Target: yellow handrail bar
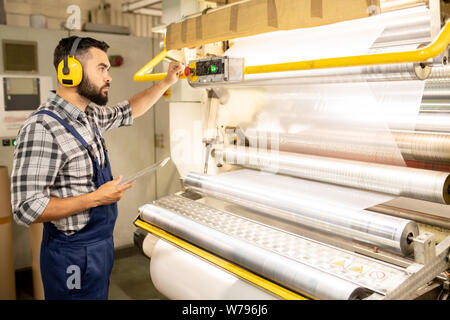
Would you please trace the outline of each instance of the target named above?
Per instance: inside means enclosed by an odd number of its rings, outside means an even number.
[[[371,54],[363,55],[321,59],[304,61],[264,65],[250,66],[244,68],[244,75],[250,74],[295,71],[313,69],[329,68],[383,64],[417,62],[424,62],[441,54],[446,48],[450,42],[450,21],[448,21],[433,42],[422,48],[414,50],[408,51],[388,53]],[[163,51],[154,58],[145,66],[134,75],[134,81],[158,81],[164,79],[167,73],[149,74],[146,73],[155,66],[167,56],[167,52],[165,48]],[[179,78],[186,78],[183,76]]]
[[[135,73],[134,77],[134,81],[155,81],[162,80],[165,76],[167,74],[162,73],[156,74],[148,74],[148,72],[152,70],[157,65],[165,58],[167,57],[168,53],[165,47],[162,51],[143,67],[138,71]],[[158,74],[158,79],[153,80]]]

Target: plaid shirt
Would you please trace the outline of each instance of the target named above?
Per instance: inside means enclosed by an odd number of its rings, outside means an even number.
[[[14,160],[11,181],[11,199],[14,220],[19,224],[28,226],[41,215],[49,202],[51,197],[64,198],[82,195],[96,190],[93,178],[93,165],[87,151],[78,140],[55,119],[45,114],[40,114],[28,118],[20,129],[17,138],[17,144],[14,151]],[[99,159],[101,167],[105,165],[104,150],[100,139],[95,133],[94,125],[101,133],[118,127],[131,125],[133,121],[131,109],[128,100],[111,107],[87,106],[84,112],[51,91],[48,98],[47,102],[41,105],[37,110],[48,110],[53,112],[75,128],[88,144],[92,145],[95,153]],[[68,235],[72,234],[84,227],[88,223],[90,215],[88,210],[52,222],[58,229]]]

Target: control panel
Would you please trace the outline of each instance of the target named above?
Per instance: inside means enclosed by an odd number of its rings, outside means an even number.
[[[232,58],[225,56],[221,57],[216,57],[197,60],[190,62],[188,67],[185,68],[185,73],[191,86],[196,86],[235,81],[235,82],[243,80],[243,69],[244,67],[243,58]]]
[[[201,61],[196,62],[196,75],[200,77],[204,76],[213,75],[225,75],[225,64],[224,59],[220,58],[221,59],[213,59]]]
[[[12,137],[16,136],[20,127],[32,112],[38,108],[40,104],[44,103],[47,99],[48,93],[52,88],[52,78],[49,76],[13,75],[0,75],[0,136],[5,137]],[[1,142],[4,147],[7,142],[6,140]]]

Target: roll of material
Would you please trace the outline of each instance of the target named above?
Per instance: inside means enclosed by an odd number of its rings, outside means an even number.
[[[348,130],[307,130],[294,134],[271,132],[266,132],[254,130],[246,130],[245,134],[249,141],[272,149],[289,152],[311,154],[321,156],[396,165],[399,150],[404,160],[410,160],[433,163],[450,164],[450,134],[425,132],[392,130],[388,136],[385,132],[369,131],[364,132]]]
[[[225,147],[224,149],[215,151],[215,156],[227,163],[257,169],[289,175],[301,178],[383,193],[445,204],[450,204],[449,188],[450,184],[450,174],[443,172],[403,167],[357,161],[283,152],[259,152],[255,149],[242,147]]]
[[[30,241],[32,264],[31,262],[32,272],[33,288],[34,300],[44,300],[45,298],[43,286],[40,269],[40,251],[42,239],[43,231],[43,223],[35,223],[30,226],[29,230],[30,234]]]
[[[4,166],[0,166],[0,256],[2,257],[0,260],[0,300],[15,300],[16,298],[15,278],[14,261],[13,246],[11,208],[10,186],[8,173],[8,169]]]
[[[207,195],[240,205],[251,210],[255,210],[273,218],[295,225],[314,229],[317,231],[379,247],[403,255],[408,255],[414,250],[407,236],[418,236],[418,227],[413,221],[387,216],[364,210],[355,209],[340,203],[338,199],[333,200],[322,194],[331,192],[334,187],[337,193],[343,191],[334,186],[320,188],[320,184],[295,178],[270,174],[263,175],[256,171],[243,169],[224,175],[209,176],[195,173],[190,173],[184,180],[185,186]],[[301,192],[301,189],[315,189],[315,195],[310,194],[309,191]],[[305,187],[299,188],[304,183]]]
[[[263,290],[218,267],[163,240],[158,240],[155,244],[153,249],[152,258],[150,262],[150,273],[152,281],[156,288],[169,299],[178,300],[273,300],[278,298]]]
[[[160,239],[157,237],[149,233],[145,236],[142,246],[142,250],[147,257],[150,258],[151,258],[154,251],[154,249],[157,243]]]
[[[282,285],[290,289],[318,299],[339,300],[356,299],[367,296],[367,290],[355,284],[288,258],[273,251],[261,248],[239,238],[234,237],[194,221],[188,218],[152,204],[147,204],[139,208],[141,218],[181,238],[218,255]]]

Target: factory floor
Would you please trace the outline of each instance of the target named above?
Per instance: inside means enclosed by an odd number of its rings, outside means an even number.
[[[115,256],[115,260],[110,281],[109,300],[167,300],[167,298],[157,291],[151,280],[149,266],[150,260],[140,252],[138,248],[134,246],[129,248],[116,251]]]
[[[115,255],[115,260],[110,280],[109,300],[167,300],[167,298],[157,291],[151,280],[149,269],[149,259],[141,253],[137,247],[133,246],[128,248],[116,250]],[[16,290],[17,300],[34,300],[33,294],[31,270],[16,271]]]

